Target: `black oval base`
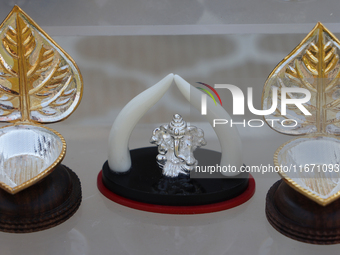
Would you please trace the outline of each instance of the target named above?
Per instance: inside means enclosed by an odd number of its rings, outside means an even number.
[[[279,179],[268,191],[266,199],[266,214],[268,222],[278,231],[284,235],[293,239],[303,242],[315,244],[333,244],[340,243],[340,200],[337,200],[325,207],[318,204],[296,191],[283,181]]]
[[[0,231],[16,233],[28,233],[42,230],[50,228],[62,223],[71,217],[76,212],[80,205],[82,196],[80,181],[76,174],[71,170],[65,166],[59,165],[52,173],[36,184],[14,195],[12,195],[3,190],[0,190]]]
[[[126,173],[121,174],[113,172],[109,167],[107,160],[104,164],[102,171],[102,180],[106,188],[118,195],[132,200],[150,204],[174,206],[190,206],[211,204],[220,202],[237,197],[247,189],[249,173],[242,173],[236,178],[226,178],[220,173],[214,173],[213,178],[191,178],[183,175],[175,178],[166,177],[162,175],[162,171],[159,167],[156,161],[156,156],[158,153],[157,147],[148,147],[132,150],[130,151],[131,155],[132,165],[131,169]],[[202,149],[195,150],[195,158],[198,159],[200,166],[216,166],[220,161],[221,153],[214,151]]]

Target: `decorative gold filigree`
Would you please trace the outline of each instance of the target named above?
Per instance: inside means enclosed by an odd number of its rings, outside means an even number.
[[[268,124],[275,130],[284,134],[299,135],[303,137],[291,140],[279,147],[274,155],[274,163],[277,167],[284,166],[294,168],[287,172],[281,169],[279,173],[286,183],[307,197],[324,206],[340,198],[340,175],[336,172],[323,172],[324,166],[340,164],[340,155],[336,152],[340,141],[336,136],[340,134],[340,65],[339,61],[340,41],[319,22],[313,29],[293,51],[278,64],[269,76],[264,87],[262,97],[262,109],[270,109],[273,103],[273,88],[278,88],[278,104],[274,113],[265,117]],[[287,105],[286,115],[281,115],[281,88],[305,88],[312,94],[310,100],[302,105],[312,114],[307,116],[297,107],[293,104]],[[289,118],[297,122],[296,127],[286,127],[279,122],[285,120],[287,126]],[[305,96],[300,93],[287,93],[286,98],[295,99]],[[314,171],[309,170],[306,165],[315,167]],[[269,123],[269,119],[274,119],[278,120]]]
[[[273,128],[277,131],[288,134],[298,135],[310,133],[316,133],[320,134],[325,133],[336,134],[340,134],[340,116],[338,113],[340,110],[340,68],[339,59],[340,43],[338,39],[319,22],[310,33],[306,37],[287,57],[282,60],[269,76],[263,90],[262,101],[263,109],[269,109],[272,104],[272,88],[277,87],[279,92],[278,97],[278,106],[273,114],[266,116],[266,120],[275,118],[280,120],[293,119],[297,121],[298,125],[294,128],[287,128],[275,122]],[[284,117],[281,113],[281,95],[280,90],[285,87],[292,87],[303,88],[309,90],[311,94],[311,100],[303,105],[312,115],[307,117],[293,104],[287,105],[287,113]],[[286,97],[292,99],[298,98],[302,94],[294,93],[289,93]]]
[[[1,146],[0,153],[0,187],[10,193],[14,194],[34,184],[52,172],[65,156],[66,150],[66,144],[63,137],[56,131],[39,125],[39,123],[48,123],[61,121],[69,116],[76,108],[80,102],[82,95],[82,78],[79,70],[73,59],[50,38],[34,21],[17,6],[15,6],[0,26],[0,121],[14,122],[14,124],[0,129],[0,142]]]
[[[2,24],[0,28],[0,38],[2,45],[0,49],[0,121],[8,121],[37,122],[42,123],[59,121],[65,118],[73,112],[79,103],[82,95],[82,79],[78,68],[70,56],[65,53],[36,23],[23,12],[19,7],[15,6],[11,12]]]

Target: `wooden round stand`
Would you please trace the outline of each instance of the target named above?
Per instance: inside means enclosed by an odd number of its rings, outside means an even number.
[[[303,242],[317,244],[333,244],[340,243],[340,200],[337,200],[325,207],[318,204],[296,191],[283,181],[279,179],[270,189],[267,194],[266,201],[266,215],[269,222],[276,230],[290,238]]]
[[[71,170],[65,166],[59,165],[52,173],[38,183],[14,195],[12,195],[0,189],[0,231],[16,233],[26,233],[38,231],[50,228],[62,223],[72,216],[76,212],[80,205],[81,201],[81,189],[80,182],[76,174]]]

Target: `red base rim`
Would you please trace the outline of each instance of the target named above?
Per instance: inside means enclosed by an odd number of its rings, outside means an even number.
[[[243,193],[236,197],[222,202],[212,204],[196,206],[173,206],[157,205],[145,203],[140,202],[125,198],[114,193],[105,187],[102,181],[102,171],[100,171],[97,178],[97,185],[99,190],[104,196],[113,201],[119,204],[135,209],[150,212],[168,214],[199,214],[216,212],[233,208],[242,204],[249,200],[253,196],[255,192],[255,181],[253,177],[249,173],[249,183],[247,189]]]

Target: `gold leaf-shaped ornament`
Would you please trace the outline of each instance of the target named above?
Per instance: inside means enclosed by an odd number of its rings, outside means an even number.
[[[59,46],[26,14],[16,5],[0,26],[0,40],[1,44],[0,51],[0,122],[14,122],[14,124],[0,129],[1,156],[0,161],[0,187],[13,194],[32,185],[52,172],[65,156],[66,150],[66,144],[63,137],[57,132],[49,128],[43,127],[38,123],[51,123],[60,121],[68,117],[76,108],[80,102],[82,95],[82,79],[79,69],[71,57]]]
[[[62,49],[29,17],[16,5],[11,12],[1,25],[0,30],[0,38],[2,45],[0,49],[0,106],[1,110],[0,115],[0,121],[26,121],[43,123],[56,122],[64,119],[70,115],[79,104],[82,94],[82,79],[78,67],[69,55]]]
[[[313,29],[293,51],[279,63],[269,76],[264,87],[262,97],[262,109],[270,109],[273,103],[273,88],[277,88],[278,94],[277,109],[270,115],[265,116],[266,123],[277,132],[292,135],[303,136],[289,141],[278,148],[274,155],[274,165],[279,166],[293,166],[287,171],[279,171],[280,176],[292,187],[309,198],[320,204],[325,206],[340,197],[340,173],[336,169],[340,163],[340,140],[335,136],[340,135],[340,65],[339,61],[340,43],[336,37],[319,22]],[[312,94],[310,100],[302,105],[312,114],[306,116],[299,108],[292,104],[287,104],[286,115],[282,115],[281,102],[281,88],[305,88]],[[297,99],[305,97],[303,93],[286,93],[286,99]],[[281,125],[283,120],[286,125]],[[295,127],[287,127],[289,124]],[[274,119],[279,121],[271,121]]]

